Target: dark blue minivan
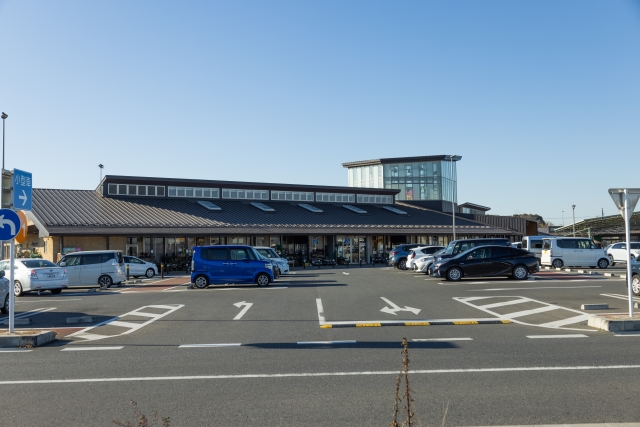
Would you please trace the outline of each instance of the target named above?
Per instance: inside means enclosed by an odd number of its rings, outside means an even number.
[[[251,246],[227,245],[217,245],[215,246],[202,246],[194,247],[191,268],[191,282],[198,288],[205,288],[211,284],[246,283],[255,283],[260,286],[266,286],[274,281],[272,263],[260,255]]]

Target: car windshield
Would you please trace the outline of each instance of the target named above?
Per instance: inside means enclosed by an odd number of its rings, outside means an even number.
[[[34,259],[32,260],[24,260],[20,262],[26,267],[29,268],[55,267],[59,267],[57,265],[47,260],[39,259]]]
[[[256,249],[256,250],[259,254],[265,258],[279,258],[276,252],[272,249]]]
[[[452,242],[448,244],[448,245],[445,249],[443,253],[444,254],[452,254],[455,246],[455,242]]]

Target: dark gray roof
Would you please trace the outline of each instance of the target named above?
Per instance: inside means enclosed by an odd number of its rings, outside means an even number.
[[[431,156],[419,156],[407,157],[385,158],[348,162],[342,164],[342,166],[347,168],[360,166],[380,164],[395,163],[429,162],[432,161],[451,161],[451,155],[433,155]],[[453,161],[459,161],[463,157],[459,156],[453,155]]]
[[[108,235],[163,234],[269,234],[334,234],[338,233],[375,234],[451,234],[451,215],[405,204],[396,205],[409,215],[399,215],[374,205],[357,205],[366,210],[368,214],[358,214],[343,208],[340,204],[322,203],[309,203],[322,209],[324,213],[313,213],[291,202],[262,201],[267,205],[274,208],[276,212],[264,212],[245,201],[213,200],[223,210],[211,211],[198,204],[196,199],[144,198],[123,198],[103,197],[98,191],[81,190],[33,189],[33,209],[30,216],[40,231],[40,235]],[[488,235],[502,235],[513,233],[500,228],[461,218],[456,218],[456,229],[459,234]]]

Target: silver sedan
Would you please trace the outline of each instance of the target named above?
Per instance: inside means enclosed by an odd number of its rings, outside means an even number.
[[[129,267],[129,275],[134,277],[143,276],[151,278],[158,274],[157,266],[153,263],[145,261],[139,258],[132,256],[128,256],[124,255],[123,258],[125,265]]]
[[[14,260],[14,295],[21,296],[26,292],[49,290],[53,294],[58,294],[64,289],[68,287],[68,278],[66,269],[55,264],[47,260],[35,258],[18,258]],[[0,270],[4,270],[6,279],[9,275],[9,260],[4,260],[0,262]]]

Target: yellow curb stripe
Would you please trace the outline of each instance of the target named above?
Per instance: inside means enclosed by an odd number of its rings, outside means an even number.
[[[342,323],[334,324],[328,323],[320,325],[320,328],[326,329],[331,328],[366,327],[400,326],[440,326],[463,325],[499,324],[511,324],[511,320],[499,319],[494,320],[475,320],[453,321],[438,321],[428,322],[424,321],[412,322],[385,323],[383,322],[361,323]]]

